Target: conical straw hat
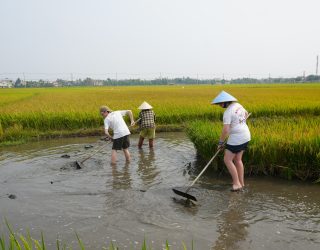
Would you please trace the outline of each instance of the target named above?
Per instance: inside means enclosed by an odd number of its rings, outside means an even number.
[[[216,104],[224,102],[228,102],[237,101],[237,99],[231,95],[224,91],[221,91],[218,96],[216,96],[214,100],[210,103],[212,104]]]
[[[151,105],[144,101],[138,108],[138,109],[142,110],[151,109],[153,108]]]

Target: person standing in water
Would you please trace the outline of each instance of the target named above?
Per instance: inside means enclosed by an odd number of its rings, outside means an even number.
[[[223,115],[223,127],[218,144],[218,150],[223,149],[225,140],[227,139],[227,142],[225,146],[224,157],[224,162],[232,178],[233,183],[231,191],[241,191],[245,184],[244,181],[244,168],[242,160],[243,153],[247,149],[251,136],[249,129],[246,123],[246,120],[249,114],[248,113],[241,104],[238,103],[236,98],[224,91],[222,91],[211,103],[219,106],[226,109]]]
[[[132,111],[128,110],[112,111],[109,107],[105,106],[100,106],[100,113],[104,120],[105,133],[108,139],[112,140],[113,142],[111,158],[111,164],[115,164],[117,160],[117,150],[123,150],[125,157],[127,162],[130,162],[131,157],[128,149],[130,145],[129,136],[131,134],[122,116],[128,115],[130,119],[131,125],[132,127],[135,123],[134,122]],[[113,129],[113,138],[109,133],[109,128]]]
[[[152,109],[153,107],[145,101],[137,108],[141,110],[139,114],[138,122],[140,131],[140,135],[138,144],[138,148],[141,149],[143,144],[144,138],[148,138],[149,142],[149,148],[153,148],[154,144],[155,134],[155,114],[153,110]]]

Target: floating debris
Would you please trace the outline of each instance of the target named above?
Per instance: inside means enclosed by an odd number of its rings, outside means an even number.
[[[70,170],[75,169],[77,170],[83,168],[78,164],[76,163],[78,162],[71,162],[69,163],[68,163],[61,167],[60,170]]]
[[[16,199],[17,198],[16,195],[12,194],[9,194],[8,197],[10,199]]]
[[[86,149],[92,148],[94,146],[92,145],[86,145],[85,148]]]
[[[65,154],[60,157],[64,158],[70,158],[70,155],[66,154]]]
[[[186,167],[191,167],[191,162],[189,162],[184,165]]]

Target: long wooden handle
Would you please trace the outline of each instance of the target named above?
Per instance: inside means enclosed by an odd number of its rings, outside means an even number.
[[[130,125],[130,127],[134,127],[132,126],[136,125],[137,121],[138,122],[142,119],[140,118],[135,121],[133,122],[135,123],[134,125]]]
[[[86,158],[79,163],[84,164],[82,163],[89,159],[97,153],[102,149],[104,149],[102,148],[106,145],[105,144],[99,147],[99,148]]]
[[[215,158],[221,150],[221,148],[219,148],[215,154],[210,160],[204,168],[192,183],[188,188],[186,191],[186,194],[189,190],[201,176],[209,166],[211,163]]]

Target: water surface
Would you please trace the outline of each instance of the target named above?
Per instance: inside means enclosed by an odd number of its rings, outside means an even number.
[[[122,249],[141,249],[141,243],[145,237],[149,245],[156,249],[161,249],[167,239],[173,249],[181,249],[183,241],[191,250],[192,241],[196,249],[320,249],[320,205],[319,186],[270,178],[253,177],[247,178],[247,191],[240,193],[230,192],[230,176],[218,177],[208,170],[190,192],[199,199],[196,205],[186,205],[184,200],[173,193],[171,188],[176,187],[183,189],[187,187],[199,172],[193,170],[205,164],[197,162],[195,148],[183,133],[162,133],[157,135],[154,150],[149,150],[146,144],[143,150],[137,150],[137,136],[131,136],[131,147],[132,163],[126,164],[122,152],[118,154],[118,165],[110,166],[111,145],[106,145],[102,150],[83,164],[83,168],[78,170],[74,168],[74,162],[82,160],[102,144],[97,137],[50,140],[13,147],[2,148],[0,152],[0,218],[7,218],[17,232],[25,233],[28,228],[34,238],[40,239],[40,231],[44,233],[49,249],[55,249],[55,242],[57,237],[68,245],[77,246],[75,231],[79,234],[87,249],[101,249],[113,242]],[[0,223],[0,234],[7,232],[4,223]],[[17,198],[9,199],[8,194],[14,194]],[[65,154],[71,158],[61,158]],[[85,150],[90,144],[94,147]]]

